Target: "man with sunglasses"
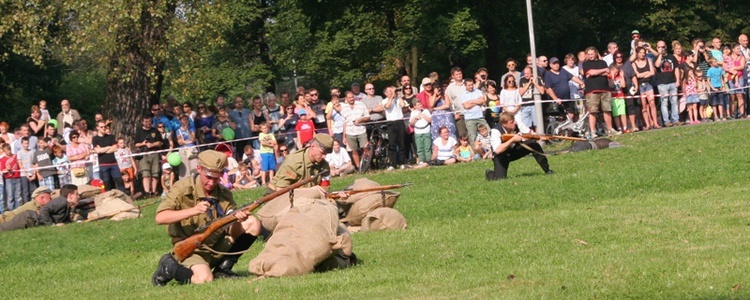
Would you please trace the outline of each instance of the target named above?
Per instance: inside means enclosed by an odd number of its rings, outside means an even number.
[[[559,59],[557,57],[553,57],[549,60],[550,66],[550,71],[545,74],[544,79],[547,94],[559,105],[563,106],[568,114],[572,119],[575,112],[575,101],[571,101],[568,98],[564,103],[562,99],[567,98],[570,94],[570,87],[569,83],[571,80],[579,85],[583,85],[583,82],[576,76],[561,68]]]
[[[276,175],[272,178],[267,187],[269,193],[291,185],[303,179],[325,172],[330,171],[329,163],[325,160],[326,154],[332,153],[333,139],[329,134],[322,133],[316,135],[310,142],[308,146],[288,155],[278,169]],[[312,182],[302,187],[312,187],[320,184],[322,178],[318,177]]]
[[[506,61],[506,66],[508,70],[508,72],[501,77],[501,82],[503,82],[504,83],[507,76],[512,75],[516,82],[516,86],[519,86],[520,84],[521,73],[520,72],[516,70],[517,65],[517,61],[513,58],[508,58]]]
[[[164,113],[163,109],[157,104],[158,105],[153,105],[151,109],[151,112],[153,116],[152,121],[152,126],[156,126],[161,123],[163,124],[170,125],[165,127],[166,131],[171,131],[171,123],[168,117],[165,116]]]
[[[173,187],[159,206],[155,218],[157,224],[168,225],[167,231],[174,244],[194,234],[196,229],[215,219],[220,218],[237,208],[231,191],[219,183],[227,161],[226,154],[216,151],[209,150],[201,152],[198,156],[197,174],[178,181]],[[152,277],[152,283],[156,286],[163,286],[173,279],[181,283],[194,283],[198,284],[212,281],[216,278],[229,277],[237,277],[232,268],[241,255],[217,255],[203,249],[197,249],[182,262],[177,262],[171,253],[163,255],[155,272]],[[216,231],[203,243],[217,251],[234,253],[246,250],[254,243],[260,231],[260,222],[250,214],[242,211],[238,211],[233,215],[239,219],[224,230]]]

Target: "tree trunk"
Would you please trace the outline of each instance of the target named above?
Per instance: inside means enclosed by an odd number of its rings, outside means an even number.
[[[117,34],[116,47],[110,55],[110,59],[106,86],[105,115],[113,120],[112,134],[126,139],[127,143],[132,145],[136,130],[141,123],[143,116],[149,116],[151,106],[159,102],[163,77],[163,70],[166,59],[167,41],[166,34],[174,15],[175,7],[174,1],[145,0],[148,4],[143,5],[139,21],[120,28]],[[163,12],[157,15],[149,12],[154,10]]]

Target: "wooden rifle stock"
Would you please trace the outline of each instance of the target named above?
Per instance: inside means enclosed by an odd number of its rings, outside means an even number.
[[[555,139],[575,141],[588,141],[587,139],[583,138],[564,136],[556,135],[538,134],[528,133],[519,135],[525,139],[540,139],[544,138],[549,139]],[[501,140],[505,142],[513,138],[517,134],[503,134]]]
[[[339,191],[332,192],[327,194],[327,198],[332,199],[338,199],[341,197],[337,194],[340,192],[343,192],[350,196],[354,194],[369,192],[375,191],[379,191],[395,189],[401,188],[407,186],[412,185],[412,183],[406,183],[400,184],[389,185],[377,187],[361,189],[347,189]]]
[[[175,244],[172,250],[176,259],[180,262],[184,261],[188,257],[212,234],[226,225],[236,221],[235,213],[238,211],[243,211],[250,213],[261,205],[282,195],[292,190],[300,187],[308,183],[313,181],[316,177],[321,176],[322,173],[297,182],[287,187],[278,189],[274,192],[252,202],[224,216],[209,223],[203,231],[196,230],[200,232],[195,234]]]

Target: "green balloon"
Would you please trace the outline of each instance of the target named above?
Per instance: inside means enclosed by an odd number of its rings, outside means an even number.
[[[172,153],[170,153],[167,157],[167,161],[170,165],[174,167],[178,167],[181,163],[181,158],[178,153],[174,152]]]
[[[224,140],[229,141],[233,140],[235,137],[235,133],[233,129],[228,127],[226,128],[224,128],[222,132],[222,136]]]
[[[52,119],[48,121],[48,124],[53,124],[53,125],[56,130],[58,127],[58,121],[56,119]]]

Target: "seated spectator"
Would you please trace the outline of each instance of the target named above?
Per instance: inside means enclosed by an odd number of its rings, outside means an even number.
[[[457,161],[453,151],[457,143],[454,137],[450,135],[450,131],[445,127],[441,127],[439,130],[439,137],[433,141],[433,150],[432,154],[431,161],[433,165],[453,164]]]
[[[255,151],[255,149],[250,145],[246,145],[244,149],[243,148],[244,152],[242,156],[242,161],[248,168],[251,172],[254,178],[260,178],[260,173],[262,161],[262,158],[259,151]],[[230,169],[230,175],[236,173],[237,169],[234,170]]]
[[[326,155],[325,159],[328,163],[330,167],[330,176],[342,176],[354,172],[355,168],[348,153],[345,149],[341,147],[341,143],[335,139],[333,142],[332,152]]]
[[[453,154],[455,158],[456,158],[458,162],[471,162],[474,158],[474,150],[472,146],[470,146],[468,137],[464,136],[459,138],[459,143],[457,147],[453,150]]]
[[[134,173],[124,172],[122,173],[122,177],[124,188],[124,193],[129,196],[131,196],[135,195],[135,186],[133,181],[133,177],[130,175]]]
[[[236,177],[232,187],[235,189],[240,190],[253,188],[258,186],[257,182],[248,168],[248,166],[243,163],[240,163],[238,169]]]
[[[173,185],[175,177],[174,173],[171,171],[173,170],[172,166],[168,163],[164,163],[162,166],[161,185],[163,190],[162,195],[162,197],[166,197]]]

